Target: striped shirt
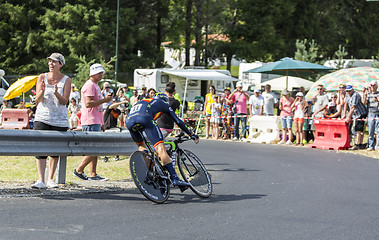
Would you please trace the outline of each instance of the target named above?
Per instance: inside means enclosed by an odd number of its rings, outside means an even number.
[[[367,99],[368,110],[368,114],[370,115],[374,115],[378,116],[379,115],[379,111],[378,106],[379,108],[379,101],[378,103],[375,99],[375,97],[378,97],[379,99],[379,92],[375,93],[370,93],[368,94],[366,99]]]
[[[352,117],[354,119],[356,119],[366,115],[367,113],[366,108],[362,102],[361,100],[361,96],[358,92],[354,91],[351,97],[347,93],[346,96],[345,100],[348,104],[349,108],[353,107],[351,106],[355,106],[355,108]]]

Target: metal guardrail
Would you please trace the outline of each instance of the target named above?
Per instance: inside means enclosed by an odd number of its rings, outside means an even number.
[[[35,130],[31,131],[25,130],[0,130],[0,156],[60,156],[57,172],[57,181],[60,185],[65,183],[66,167],[67,156],[86,156],[125,155],[138,150],[128,131],[122,132],[92,132],[70,131],[64,132]]]

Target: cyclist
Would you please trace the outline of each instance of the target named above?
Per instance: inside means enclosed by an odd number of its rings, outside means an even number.
[[[175,171],[172,161],[167,153],[164,145],[163,136],[155,120],[163,113],[168,113],[175,123],[194,140],[196,144],[199,142],[199,137],[190,131],[185,125],[183,121],[178,118],[172,108],[168,104],[168,98],[166,94],[159,92],[152,98],[144,99],[135,104],[130,110],[129,114],[126,121],[126,125],[133,139],[136,143],[140,151],[145,151],[147,148],[139,132],[137,131],[143,127],[147,136],[153,145],[164,166],[170,174],[170,177],[174,186],[183,187],[188,187],[189,183],[182,181],[178,176]]]

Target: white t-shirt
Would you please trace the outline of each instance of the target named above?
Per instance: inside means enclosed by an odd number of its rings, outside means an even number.
[[[266,93],[268,92],[264,92],[263,91],[262,96],[264,99],[264,104],[263,113],[266,115],[274,115],[274,104],[278,103],[278,101],[275,97],[272,92]]]
[[[258,115],[260,114],[260,110],[261,106],[264,106],[264,99],[261,95],[257,97],[254,95],[252,95],[249,100],[249,103],[252,107],[252,114],[254,115]]]

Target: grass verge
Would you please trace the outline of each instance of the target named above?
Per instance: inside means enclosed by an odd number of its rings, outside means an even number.
[[[0,181],[27,182],[33,182],[38,179],[38,175],[36,165],[36,161],[34,157],[16,156],[2,156],[0,163]],[[103,160],[103,157],[99,158],[97,169],[98,174],[102,176],[108,177],[111,181],[115,181],[130,180],[131,178],[129,171],[129,156],[120,156],[120,160],[117,161],[113,160],[113,156],[109,157],[109,161],[105,163]],[[74,157],[68,157],[67,160],[66,179],[66,183],[74,182],[79,180],[77,177],[73,176],[73,170],[78,166],[82,159],[82,156],[76,156]]]

